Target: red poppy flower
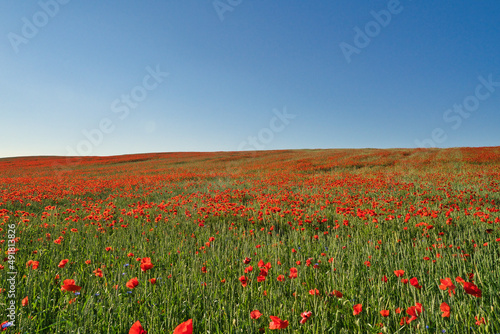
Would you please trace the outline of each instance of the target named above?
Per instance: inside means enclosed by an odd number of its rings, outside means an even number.
[[[390,313],[390,311],[388,310],[381,310],[380,312],[381,316],[386,317],[388,317]]]
[[[309,289],[309,294],[312,295],[319,295],[320,293],[318,289],[311,289],[310,291]]]
[[[421,303],[416,303],[415,306],[415,310],[420,314],[424,311],[423,306]]]
[[[140,322],[141,321],[136,321],[132,326],[129,331],[129,334],[147,334],[147,333],[143,328]]]
[[[482,292],[474,283],[470,282],[466,282],[462,284],[466,293],[476,297],[479,298],[483,297],[482,296]]]
[[[22,299],[22,306],[24,307],[28,305],[28,296],[26,296],[26,297]]]
[[[413,321],[417,319],[419,315],[423,312],[423,309],[422,304],[418,303],[415,304],[417,305],[409,307],[406,311],[407,314],[411,316],[410,317],[407,321],[407,324],[409,324]]]
[[[153,283],[153,286],[156,282],[157,281],[156,278],[151,278],[150,281],[152,285]]]
[[[371,265],[370,261],[365,261],[364,264],[368,267],[372,266]]]
[[[290,273],[289,278],[292,279],[297,278],[298,272],[297,268],[292,267],[291,269],[290,267]]]
[[[357,315],[362,312],[362,304],[357,304],[353,306],[353,315]]]
[[[137,277],[131,279],[126,283],[126,287],[130,288],[128,289],[133,289],[139,285],[139,283]]]
[[[249,264],[251,262],[251,258],[247,257],[245,257],[244,262],[243,260],[244,264]]]
[[[262,275],[260,275],[257,277],[257,281],[260,282],[262,282],[266,280],[266,277]]]
[[[407,284],[409,280],[407,279],[401,279],[401,281],[403,284]]]
[[[103,274],[101,269],[99,268],[98,268],[92,272],[96,273],[95,274],[95,276],[99,277],[103,277]]]
[[[300,322],[302,324],[303,324],[311,317],[312,313],[311,311],[307,311],[309,312],[305,312],[301,313],[302,320],[301,318]]]
[[[332,296],[334,296],[338,298],[342,298],[343,296],[343,295],[340,291],[334,290],[329,294]]]
[[[130,252],[126,255],[129,257],[134,257],[134,254]]]
[[[262,315],[259,310],[253,310],[252,312],[251,310],[250,317],[253,319],[257,319],[261,317]]]
[[[73,292],[76,291],[80,291],[81,287],[76,285],[75,286],[75,281],[72,279],[67,279],[63,281],[63,286],[61,287],[61,291],[69,291]]]
[[[192,334],[193,332],[193,328],[192,319],[190,319],[178,325],[174,330],[173,334]]]
[[[245,276],[241,276],[239,279],[241,283],[242,286],[245,287],[246,287],[248,282],[248,278]]]
[[[281,282],[284,281],[285,277],[284,275],[279,275],[277,278],[277,280]]]
[[[478,319],[478,316],[475,316],[476,323],[475,324],[479,326],[482,324],[485,324],[486,322],[483,316],[481,319]]]
[[[446,277],[448,278],[442,279],[440,279],[441,285],[439,285],[440,290],[444,290],[448,289],[448,290],[450,297],[452,293],[455,294],[455,288],[456,288],[451,279],[451,278]]]
[[[274,316],[270,316],[270,319],[273,321],[269,324],[269,328],[272,329],[282,329],[287,328],[289,324],[287,320],[283,320],[278,317]]]
[[[63,261],[62,259],[58,265],[59,268],[64,268],[65,266],[69,261],[68,259],[63,259]]]
[[[418,284],[418,279],[415,277],[414,277],[410,279],[410,284],[416,288],[419,289],[423,288],[422,287],[422,286]]]
[[[150,262],[144,262],[140,264],[141,271],[143,271],[144,272],[148,270],[153,268],[155,266]]]
[[[440,310],[443,312],[442,317],[449,317],[450,315],[450,308],[448,304],[444,302],[440,305]]]

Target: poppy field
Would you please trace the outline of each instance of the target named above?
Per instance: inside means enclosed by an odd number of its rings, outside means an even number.
[[[10,333],[386,333],[500,333],[500,147],[436,149],[351,149],[238,152],[140,154],[108,157],[33,157],[0,159],[0,246],[3,256],[0,260],[0,331]]]

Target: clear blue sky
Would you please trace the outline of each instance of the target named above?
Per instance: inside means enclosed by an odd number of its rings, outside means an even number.
[[[110,155],[147,152],[317,148],[410,147],[435,145],[439,147],[500,145],[500,1],[425,1],[421,0],[361,1],[246,0],[120,1],[47,0],[35,1],[3,0],[0,6],[0,157],[31,155]]]

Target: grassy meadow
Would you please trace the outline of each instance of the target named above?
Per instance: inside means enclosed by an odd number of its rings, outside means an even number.
[[[0,249],[5,257],[0,264],[0,322],[5,333],[142,333],[131,326],[139,320],[144,333],[172,333],[178,325],[191,319],[195,333],[500,333],[500,147],[485,148],[358,150],[308,150],[196,153],[166,153],[84,158],[44,157],[0,159]]]

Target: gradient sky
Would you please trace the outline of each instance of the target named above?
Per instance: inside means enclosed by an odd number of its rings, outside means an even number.
[[[431,146],[500,146],[500,1],[425,1],[421,0],[361,1],[246,0],[120,1],[47,0],[35,1],[2,0],[0,9],[0,157],[35,155],[110,155],[149,152],[192,151],[233,151],[243,149],[354,148],[374,147],[379,148]],[[291,116],[282,120],[275,115],[285,111]],[[148,72],[161,71],[156,81]]]

